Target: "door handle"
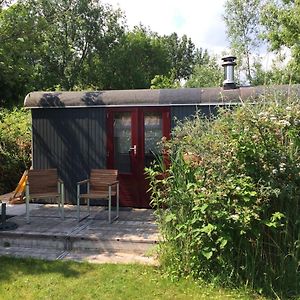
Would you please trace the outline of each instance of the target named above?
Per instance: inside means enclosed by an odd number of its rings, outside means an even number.
[[[137,147],[135,144],[133,147],[129,148],[129,151],[133,151],[133,154],[136,155],[137,151]]]

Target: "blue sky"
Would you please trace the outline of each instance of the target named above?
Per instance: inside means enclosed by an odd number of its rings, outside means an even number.
[[[228,48],[228,43],[226,39],[225,26],[222,17],[225,0],[187,0],[183,1],[173,0],[123,0],[106,0],[107,3],[120,8],[125,12],[127,18],[128,24],[130,28],[141,23],[162,35],[177,32],[180,36],[184,34],[191,38],[197,47],[201,47],[209,50],[211,54],[220,54]]]

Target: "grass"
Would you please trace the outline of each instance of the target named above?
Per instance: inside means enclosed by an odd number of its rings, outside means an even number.
[[[225,289],[201,282],[196,282],[189,279],[184,279],[174,282],[162,275],[159,269],[151,266],[136,265],[106,264],[98,265],[100,264],[79,263],[71,261],[46,261],[31,259],[20,259],[8,257],[0,257],[0,300],[12,299],[16,300],[39,299],[110,299],[116,300],[119,299],[185,299],[259,299],[254,295],[244,290]]]

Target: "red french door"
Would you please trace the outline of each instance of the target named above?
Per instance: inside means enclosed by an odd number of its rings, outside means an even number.
[[[168,139],[170,135],[170,115],[169,108],[147,107],[141,107],[137,108],[112,108],[108,109],[107,118],[107,167],[113,169],[119,169],[120,193],[120,200],[121,206],[140,207],[149,207],[150,196],[147,192],[148,186],[144,172],[144,168],[150,165],[156,154],[159,154],[161,148],[157,144],[164,135]]]

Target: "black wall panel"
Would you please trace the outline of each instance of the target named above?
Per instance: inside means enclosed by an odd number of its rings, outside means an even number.
[[[38,169],[53,168],[57,168],[61,177],[65,184],[67,201],[76,203],[76,182],[88,177],[91,168],[106,168],[106,113],[104,108],[75,108],[73,109],[32,109],[33,161],[33,168]]]
[[[106,109],[99,107],[93,107],[91,108],[44,108],[32,109],[33,166],[36,169],[57,168],[61,179],[64,181],[66,190],[66,201],[76,204],[76,182],[88,178],[90,169],[95,168],[106,168]],[[182,121],[186,118],[191,118],[198,111],[204,115],[209,116],[216,113],[216,106],[204,106],[188,105],[186,106],[172,106],[171,109],[172,128],[176,123],[176,119]]]
[[[183,106],[172,106],[171,109],[172,122],[171,126],[172,128],[176,125],[176,121],[184,121],[185,119],[189,119],[193,118],[194,115],[195,117],[196,112],[204,116],[209,117],[216,114],[217,112],[217,107],[215,106],[204,105],[200,106],[194,105],[187,105]]]

